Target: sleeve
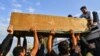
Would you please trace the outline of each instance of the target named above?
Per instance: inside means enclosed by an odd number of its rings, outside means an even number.
[[[44,49],[44,44],[41,44],[41,46],[37,53],[37,56],[45,56]]]
[[[13,40],[13,35],[12,34],[8,34],[4,40],[3,41],[1,45],[1,49],[4,54],[6,55],[9,51],[11,47]]]
[[[88,14],[90,20],[93,20],[93,17],[92,12],[89,11]]]
[[[84,44],[88,45],[88,43],[86,39],[84,38],[86,37],[81,37],[81,40]]]

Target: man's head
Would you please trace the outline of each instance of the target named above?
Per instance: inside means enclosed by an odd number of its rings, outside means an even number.
[[[73,17],[70,13],[68,16],[69,17]]]
[[[58,46],[58,47],[60,54],[68,54],[69,49],[68,51],[69,45],[67,41],[63,41],[59,43]]]
[[[84,15],[85,14],[87,13],[87,9],[86,6],[82,6],[80,9]]]
[[[25,56],[25,51],[24,47],[18,46],[14,48],[13,53],[14,56]]]

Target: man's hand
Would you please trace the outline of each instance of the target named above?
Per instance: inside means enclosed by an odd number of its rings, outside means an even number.
[[[32,27],[30,30],[30,31],[35,32],[36,32],[36,27]]]
[[[34,43],[31,53],[32,56],[36,56],[37,50],[38,52],[39,42],[37,32],[36,27],[32,27],[30,30],[33,32],[34,38]]]
[[[70,30],[69,31],[70,34],[74,34],[74,32],[72,29]]]
[[[48,40],[47,49],[48,49],[48,53],[51,53],[53,44],[53,39],[55,34],[55,30],[53,28],[50,32]]]
[[[55,29],[52,29],[50,32],[51,35],[55,35]]]
[[[10,25],[7,30],[8,33],[9,31],[9,34],[13,34],[13,27],[14,26]]]

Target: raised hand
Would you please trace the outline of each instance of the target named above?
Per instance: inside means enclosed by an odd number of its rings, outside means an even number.
[[[13,34],[13,27],[14,26],[10,25],[7,30],[8,33],[9,31],[9,34]]]
[[[55,35],[55,29],[52,29],[50,32],[51,35]]]

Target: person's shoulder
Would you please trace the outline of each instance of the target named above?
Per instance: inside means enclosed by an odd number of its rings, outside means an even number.
[[[47,54],[50,56],[58,56],[58,54],[53,50],[49,53]]]
[[[88,14],[90,14],[94,11],[87,11]]]

